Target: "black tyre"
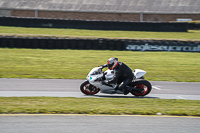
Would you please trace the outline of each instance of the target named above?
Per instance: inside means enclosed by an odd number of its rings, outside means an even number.
[[[136,81],[132,83],[132,87],[138,88],[139,89],[143,89],[142,93],[136,92],[137,91],[133,91],[130,93],[136,96],[144,96],[150,93],[152,89],[151,83],[149,81],[145,80],[139,80],[137,81]]]
[[[99,92],[100,90],[101,89],[97,88],[89,83],[89,81],[86,81],[82,83],[80,87],[81,92],[87,95],[93,95]]]

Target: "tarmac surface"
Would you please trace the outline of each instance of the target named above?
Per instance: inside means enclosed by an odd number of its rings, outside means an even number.
[[[106,98],[139,98],[130,94],[125,96],[126,95],[114,94],[106,94],[100,93],[100,92],[93,96],[87,96],[83,94],[80,90],[80,84],[86,80],[78,79],[12,79],[0,78],[0,96],[3,97],[14,97],[35,96],[57,97],[79,97],[83,98],[85,97]],[[149,98],[170,99],[179,99],[196,100],[200,100],[200,83],[198,82],[175,82],[155,81],[150,81],[153,87],[152,92],[143,98]]]
[[[200,133],[200,118],[194,117],[174,117],[164,116],[160,117],[156,116],[106,116],[84,115],[0,115],[0,132],[3,133],[135,133],[192,133]]]

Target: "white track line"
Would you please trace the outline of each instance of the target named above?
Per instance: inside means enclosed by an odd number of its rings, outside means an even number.
[[[181,96],[176,96],[180,99],[186,99]]]
[[[152,86],[152,88],[158,90],[163,90],[161,88],[154,86]]]

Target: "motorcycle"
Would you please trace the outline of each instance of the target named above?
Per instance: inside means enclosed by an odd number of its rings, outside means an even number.
[[[92,69],[89,73],[86,78],[87,80],[80,85],[80,88],[81,92],[87,95],[92,95],[96,94],[100,91],[101,93],[112,94],[124,94],[121,90],[117,90],[118,86],[118,84],[102,84],[102,81],[104,81],[112,79],[114,75],[114,71],[109,69],[104,72],[101,70],[104,69],[100,66],[101,67],[96,67]],[[134,69],[133,73],[134,75],[134,77],[132,81],[127,87],[131,87],[131,94],[137,96],[144,96],[150,93],[152,88],[152,86],[150,82],[144,79],[144,75],[146,74],[146,71],[139,69]]]

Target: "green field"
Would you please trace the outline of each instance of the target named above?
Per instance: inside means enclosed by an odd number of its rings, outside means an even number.
[[[142,52],[122,51],[118,51],[86,50],[61,50],[19,49],[10,49],[0,48],[0,78],[61,78],[80,79],[84,79],[88,72],[94,67],[106,63],[107,59],[111,57],[118,57],[120,61],[122,61],[128,65],[133,69],[139,68],[147,71],[148,72],[146,76],[147,80],[173,81],[200,82],[200,54],[198,53],[165,52]],[[138,38],[143,39],[143,38],[158,39],[165,39],[196,40],[200,40],[200,31],[194,30],[187,32],[151,32],[129,31],[114,31],[92,30],[68,29],[42,28],[32,28],[12,27],[0,26],[0,35],[30,36],[72,37],[85,38],[129,38],[134,39]]]
[[[196,82],[200,82],[200,53],[178,52],[144,52],[122,51],[117,51],[89,50],[53,50],[31,49],[16,49],[0,48],[0,78],[46,78],[48,79],[52,78],[59,79],[84,79],[88,73],[92,68],[106,63],[108,58],[113,57],[118,57],[119,61],[123,61],[125,63],[133,69],[142,69],[147,71],[146,79],[152,81],[175,81]]]
[[[152,32],[132,31],[118,31],[98,30],[91,30],[71,29],[66,29],[46,28],[32,28],[12,27],[0,26],[0,35],[15,36],[40,36],[38,37],[45,36],[55,37],[74,38],[107,38],[126,39],[147,39],[172,40],[200,40],[200,30],[190,30],[187,32]]]
[[[200,116],[200,100],[173,100],[155,99],[151,99],[143,98],[145,99],[135,98],[66,98],[44,97],[14,97],[6,98],[0,97],[0,114],[17,114],[21,113],[36,114],[40,113],[45,114],[99,114],[122,115],[155,115],[158,113],[162,113],[162,115],[170,115],[191,116]]]

